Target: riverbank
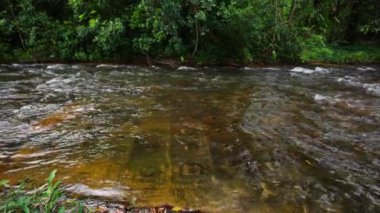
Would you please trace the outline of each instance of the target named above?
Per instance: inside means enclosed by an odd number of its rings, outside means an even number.
[[[43,213],[56,212],[67,212],[88,213],[92,212],[97,213],[201,213],[201,211],[189,208],[176,207],[172,205],[166,204],[150,207],[141,207],[135,206],[132,202],[134,201],[117,202],[107,201],[94,198],[86,198],[82,199],[77,197],[77,195],[68,192],[63,184],[61,180],[57,181],[54,181],[57,170],[53,170],[43,185],[31,187],[27,182],[26,179],[17,185],[12,186],[8,185],[8,180],[0,180],[0,211],[5,213],[10,212],[39,212]]]
[[[323,45],[318,46],[314,45],[304,49],[300,52],[298,60],[284,61],[267,59],[269,60],[255,60],[249,61],[229,60],[207,61],[190,58],[184,59],[186,58],[148,58],[145,56],[135,56],[125,59],[92,60],[77,60],[73,59],[65,60],[54,58],[36,58],[26,53],[6,58],[0,58],[0,63],[6,64],[15,63],[29,64],[32,63],[65,64],[69,63],[92,64],[129,64],[145,66],[158,66],[167,68],[176,69],[181,66],[189,66],[193,67],[212,66],[243,67],[279,66],[287,66],[285,65],[298,66],[317,65],[334,66],[364,64],[380,64],[380,45],[375,43],[376,44],[361,44],[345,46]]]

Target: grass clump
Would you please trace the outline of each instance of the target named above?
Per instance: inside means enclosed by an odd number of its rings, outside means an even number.
[[[57,212],[61,213],[69,211],[70,212],[85,212],[82,204],[76,201],[71,201],[66,198],[63,191],[61,187],[61,181],[54,181],[56,174],[56,169],[50,173],[50,174],[46,181],[48,182],[43,185],[32,191],[27,191],[25,181],[17,186],[10,187],[7,180],[0,180],[0,186],[1,190],[0,199],[0,212],[8,213],[17,212],[23,212],[27,213],[32,212],[42,212],[44,213]]]

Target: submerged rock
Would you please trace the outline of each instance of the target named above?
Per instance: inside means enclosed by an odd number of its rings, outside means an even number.
[[[202,211],[196,209],[190,208],[184,208],[168,204],[165,204],[153,206],[137,206],[134,204],[137,200],[125,201],[127,202],[113,203],[92,199],[88,199],[83,201],[84,206],[91,212],[102,213],[201,213]]]

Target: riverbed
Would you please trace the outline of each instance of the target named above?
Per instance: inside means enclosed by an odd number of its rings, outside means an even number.
[[[200,68],[182,67],[178,69],[102,64],[2,64],[0,68],[0,179],[9,179],[13,184],[25,178],[36,184],[43,184],[49,172],[56,169],[68,192],[88,198],[118,202],[132,201],[136,206],[153,206],[168,204],[214,212],[312,212],[327,211],[348,212],[376,211],[380,209],[380,68],[376,66],[298,67],[291,66],[246,68]]]

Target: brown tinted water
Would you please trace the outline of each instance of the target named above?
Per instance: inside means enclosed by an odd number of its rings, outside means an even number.
[[[50,65],[38,64],[22,65],[0,65],[0,179],[9,179],[14,183],[26,177],[36,184],[43,183],[49,172],[58,168],[58,177],[63,180],[67,190],[73,193],[102,200],[120,201],[135,200],[138,206],[151,206],[168,203],[176,206],[197,208],[213,212],[306,212],[337,211],[376,212],[380,207],[380,71],[378,67],[358,67],[294,69],[290,67],[276,67],[235,69],[213,68],[170,70],[155,67],[149,68],[112,65]]]

